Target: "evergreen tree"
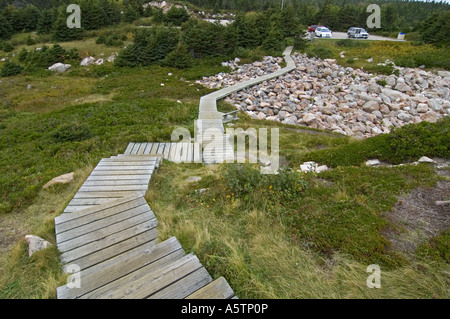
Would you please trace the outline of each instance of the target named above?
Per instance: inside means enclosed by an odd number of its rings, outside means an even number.
[[[268,52],[272,54],[274,54],[282,50],[283,50],[285,44],[284,40],[283,33],[276,24],[273,24],[268,32],[266,37],[262,44],[262,48]]]
[[[67,7],[63,6],[59,8],[57,17],[53,26],[52,35],[53,40],[60,42],[77,40],[81,39],[82,35],[82,28],[72,28],[72,29],[67,26],[67,19],[69,15],[66,12],[66,8]]]
[[[0,75],[3,77],[8,77],[17,75],[21,73],[23,69],[24,68],[20,65],[12,62],[11,63],[8,59],[4,64],[1,71]]]
[[[33,5],[28,5],[23,9],[24,25],[24,31],[28,32],[36,30],[40,15],[40,12],[38,8]]]
[[[179,8],[175,7],[177,6],[172,6],[167,12],[166,14],[165,21],[173,24],[179,26],[190,18],[189,14],[183,7]]]
[[[193,60],[192,56],[188,53],[187,47],[181,42],[180,41],[175,50],[168,54],[166,58],[163,60],[162,64],[163,66],[174,67],[179,69],[183,69],[191,67],[193,64]]]
[[[121,19],[121,9],[119,5],[115,2],[110,1],[106,0],[100,0],[100,5],[103,9],[105,14],[105,18],[104,25],[112,25],[120,23]]]
[[[11,36],[13,31],[11,26],[8,20],[1,14],[0,15],[0,40],[6,40],[10,39]]]
[[[449,46],[450,44],[449,34],[450,30],[450,11],[446,11],[433,14],[432,16],[424,21],[420,29],[420,33],[423,41],[427,43],[439,45],[445,45]]]
[[[139,18],[139,14],[138,12],[133,6],[129,5],[125,8],[123,15],[123,21],[127,23],[131,23]]]
[[[282,24],[281,24],[283,36],[286,37],[292,37],[296,35],[301,32],[300,28],[301,26],[294,10],[294,7],[291,5],[284,8],[281,12],[281,18]]]
[[[106,25],[105,22],[107,19],[105,12],[100,4],[99,0],[84,0],[80,2],[81,14],[81,19],[82,27],[87,30],[95,30],[100,28]]]
[[[38,34],[47,34],[51,33],[56,19],[56,10],[52,9],[47,9],[49,10],[42,10],[39,18],[36,30],[37,30]]]

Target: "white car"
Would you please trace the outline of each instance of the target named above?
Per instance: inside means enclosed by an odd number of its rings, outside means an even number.
[[[356,27],[353,27],[349,29],[347,33],[348,37],[348,38],[363,39],[368,39],[369,35],[369,34],[365,29]]]
[[[325,27],[317,27],[315,30],[315,34],[317,37],[326,38],[331,38],[332,36],[332,31]]]

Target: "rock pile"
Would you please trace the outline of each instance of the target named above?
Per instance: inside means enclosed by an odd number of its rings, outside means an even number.
[[[283,61],[283,58],[267,56],[269,57],[264,57],[262,62],[258,61],[251,64],[239,65],[240,59],[238,58],[222,63],[222,66],[229,67],[234,71],[231,73],[220,73],[214,76],[208,77],[203,77],[203,79],[195,82],[210,88],[215,89],[231,86],[237,83],[242,82],[256,78],[266,74],[270,74],[282,68],[279,64]]]
[[[295,125],[302,125],[335,132],[359,138],[365,138],[384,133],[389,133],[392,127],[398,127],[411,123],[418,123],[422,121],[434,122],[443,117],[450,115],[450,72],[440,70],[436,74],[420,69],[404,68],[396,67],[400,75],[373,75],[363,70],[340,66],[332,59],[309,58],[305,55],[296,53],[293,57],[297,67],[294,71],[276,79],[268,81],[231,95],[226,99],[238,109],[246,112],[253,118],[270,120]],[[198,82],[211,88],[218,88],[232,85],[239,81],[244,81],[278,69],[280,59],[266,56],[262,62],[237,67],[235,71],[229,74],[219,74],[213,77],[206,78]]]

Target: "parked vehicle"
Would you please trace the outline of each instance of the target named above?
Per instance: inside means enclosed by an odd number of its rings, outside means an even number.
[[[318,37],[325,38],[331,38],[332,36],[332,31],[325,27],[317,27],[315,31],[315,35]]]
[[[353,29],[355,29],[355,27],[352,27],[348,29],[347,34],[349,38],[351,32],[352,32]]]
[[[308,32],[315,32],[315,31],[317,27],[322,27],[319,25],[311,25],[308,30]]]
[[[369,35],[369,34],[365,29],[357,27],[353,27],[349,29],[347,33],[348,37],[348,38],[363,39],[368,39]]]

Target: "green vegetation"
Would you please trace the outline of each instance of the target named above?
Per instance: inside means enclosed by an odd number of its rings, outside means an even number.
[[[450,119],[446,117],[436,123],[422,122],[416,125],[407,125],[400,128],[396,128],[389,134],[383,134],[364,140],[340,146],[334,149],[319,150],[305,155],[299,160],[313,160],[333,167],[359,165],[371,158],[375,158],[395,164],[418,160],[422,156],[447,158],[450,157]]]
[[[383,63],[387,60],[393,61],[396,65],[406,67],[418,67],[423,65],[427,68],[442,68],[450,71],[450,51],[445,47],[438,47],[428,44],[422,44],[410,42],[402,42],[359,40],[352,40],[346,39],[342,40],[326,39],[316,39],[298,51],[305,52],[310,56],[317,56],[323,58],[335,58],[340,65],[349,66],[356,68],[363,68],[369,72],[389,75],[395,71],[392,65],[377,65]],[[339,54],[344,51],[344,59]],[[367,62],[371,57],[374,62]]]
[[[193,131],[200,97],[212,91],[192,82],[202,77],[230,71],[219,63],[239,55],[242,63],[248,63],[281,49],[284,41],[317,56],[337,58],[339,63],[383,73],[392,73],[392,66],[381,69],[375,64],[389,59],[400,65],[422,63],[429,67],[448,68],[448,52],[442,47],[404,43],[319,40],[308,46],[303,38],[295,36],[308,22],[306,16],[344,25],[352,15],[352,4],[339,9],[329,0],[320,8],[300,2],[281,13],[263,1],[267,11],[237,14],[235,24],[227,27],[187,18],[184,10],[163,11],[142,8],[140,0],[123,1],[85,0],[79,2],[86,13],[83,29],[71,34],[58,33],[64,21],[62,1],[54,0],[50,9],[41,8],[38,1],[27,1],[34,4],[20,9],[9,6],[10,0],[0,0],[0,34],[2,50],[10,52],[2,67],[0,94],[0,229],[2,235],[0,262],[0,298],[55,298],[55,291],[65,280],[55,246],[28,257],[22,234],[33,233],[55,244],[54,217],[60,214],[100,159],[122,153],[129,142],[169,141],[174,127],[181,126]],[[240,113],[236,128],[280,128],[281,169],[279,175],[262,175],[257,166],[176,164],[165,161],[153,179],[146,197],[158,218],[160,241],[176,235],[186,251],[196,253],[213,277],[225,276],[239,298],[448,298],[449,230],[423,243],[410,256],[394,250],[385,231],[402,231],[386,217],[399,197],[418,187],[433,187],[439,178],[428,165],[374,168],[362,165],[366,159],[375,157],[395,164],[415,160],[421,155],[449,157],[450,123],[447,118],[433,124],[410,125],[361,142],[336,134],[272,122],[260,122]],[[383,270],[382,289],[366,289],[366,266],[377,262]],[[79,59],[89,56],[109,56],[125,45],[115,63],[79,67]],[[296,172],[301,162],[311,159],[334,168],[319,175]],[[73,171],[76,179],[68,185],[56,185],[44,190],[42,186],[52,178]],[[45,69],[55,62],[73,63],[68,73],[54,74]],[[186,177],[201,176],[201,182],[187,183]],[[143,18],[152,27],[136,30]],[[384,8],[393,21],[401,21],[400,17]],[[232,110],[231,106],[222,101],[219,105],[220,110]],[[335,12],[346,13],[342,21],[335,21]],[[267,40],[282,35],[279,43]],[[339,58],[339,51],[346,51],[346,59]],[[255,1],[246,1],[246,6],[256,5]],[[374,64],[364,62],[372,56]],[[51,39],[65,42],[50,44]]]

